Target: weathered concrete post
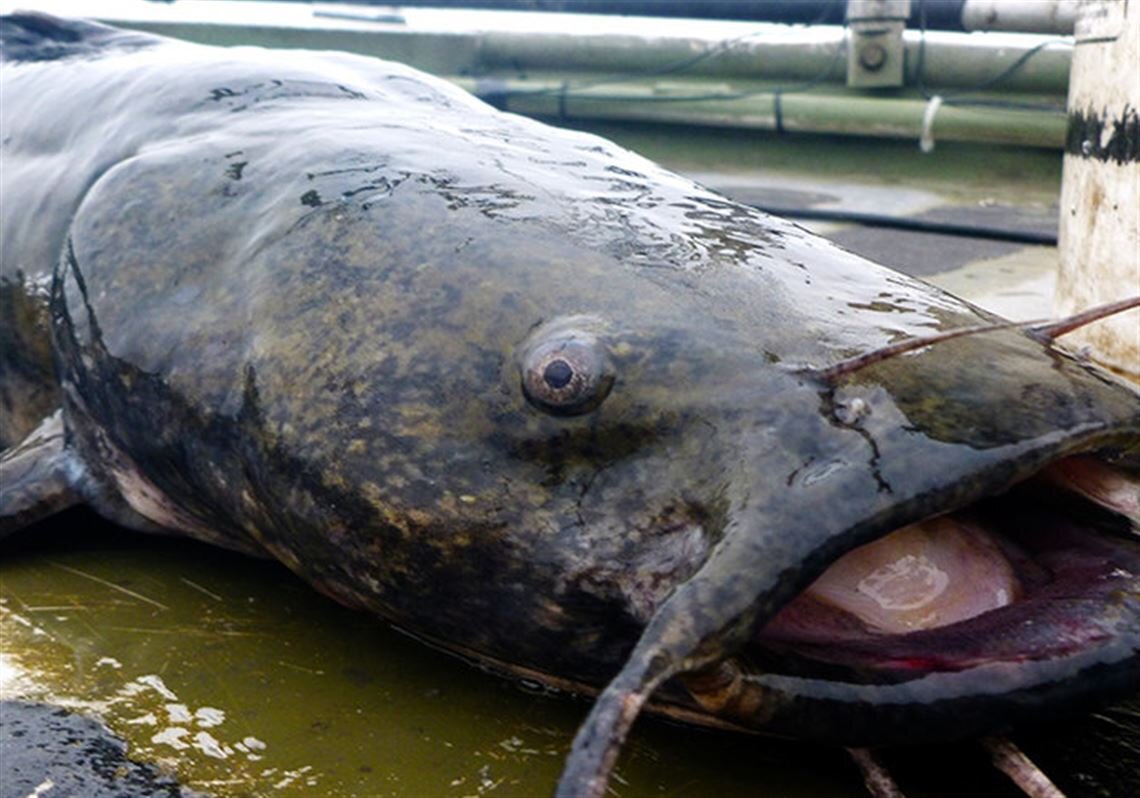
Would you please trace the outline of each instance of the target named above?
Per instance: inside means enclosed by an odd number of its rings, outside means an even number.
[[[1060,263],[1055,303],[1057,314],[1065,315],[1099,304],[1140,294],[1140,32],[1140,1],[1086,0],[1078,10],[1068,103],[1068,132],[1064,159],[1059,237]],[[1071,345],[1088,348],[1091,357],[1140,382],[1140,311],[1131,311],[1076,331],[1064,340]]]

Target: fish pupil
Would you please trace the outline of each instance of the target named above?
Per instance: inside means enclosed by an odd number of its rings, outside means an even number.
[[[564,360],[559,359],[553,361],[546,366],[543,373],[543,379],[550,388],[557,390],[565,387],[571,380],[573,376],[573,370],[569,364]]]

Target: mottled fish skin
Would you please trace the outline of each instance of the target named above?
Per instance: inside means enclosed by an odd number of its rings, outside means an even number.
[[[210,48],[160,38],[102,32],[99,47],[56,45],[51,57],[33,61],[14,47],[4,69],[0,359],[4,411],[0,440],[13,445],[61,401],[70,450],[85,470],[84,498],[126,524],[167,529],[279,559],[323,592],[467,655],[572,683],[599,686],[615,673],[664,599],[695,573],[694,626],[727,627],[716,656],[800,590],[841,553],[890,529],[1000,490],[1068,452],[1094,450],[1138,457],[1140,402],[1135,393],[1013,328],[964,338],[871,366],[835,384],[814,371],[892,341],[993,320],[966,302],[846,252],[794,225],[725,199],[604,140],[497,112],[457,89],[403,66],[346,54]],[[613,366],[613,388],[593,411],[556,415],[529,403],[521,387],[520,354],[564,329],[586,330]],[[785,732],[826,737],[830,725],[775,686],[761,711],[731,721],[759,727],[790,706],[805,719]],[[852,728],[874,740],[877,719],[897,712],[862,700],[857,690],[822,702],[846,706]],[[973,714],[930,731],[971,732],[979,722]],[[766,565],[744,580],[732,569],[743,560]],[[1134,647],[1140,634],[1132,617],[1122,635]],[[676,685],[671,700],[700,708]]]

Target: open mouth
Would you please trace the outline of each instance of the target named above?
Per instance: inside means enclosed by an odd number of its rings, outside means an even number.
[[[759,630],[745,655],[750,665],[763,672],[867,683],[901,682],[932,672],[960,671],[996,662],[1019,663],[1061,657],[1102,644],[1116,635],[1122,621],[1136,612],[1140,592],[1140,477],[1084,455],[1062,459],[1002,496],[991,498],[965,509],[912,524],[844,555],[808,588]]]

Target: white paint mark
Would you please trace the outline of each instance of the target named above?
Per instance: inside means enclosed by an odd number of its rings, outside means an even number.
[[[167,745],[177,750],[184,750],[190,748],[189,744],[181,740],[190,733],[188,730],[180,727],[170,727],[159,732],[152,736],[151,743]]]
[[[228,746],[224,746],[208,732],[200,731],[194,737],[194,747],[206,755],[218,759],[224,759],[228,758],[232,751]]]
[[[43,635],[47,633],[30,620],[16,613],[6,612],[4,617],[13,621],[21,625],[30,630],[33,635]]]
[[[38,798],[54,788],[55,786],[54,782],[49,778],[47,778],[29,793],[26,798]]]
[[[276,789],[282,789],[289,786],[293,783],[312,770],[312,766],[304,766],[296,770],[286,771],[281,779],[272,786]]]
[[[11,659],[6,655],[0,653],[0,691],[7,690],[7,688],[20,682],[23,676],[23,671],[14,665]]]
[[[153,674],[137,677],[135,683],[152,688],[163,697],[171,701],[177,701],[178,696],[166,686],[161,677]],[[136,690],[135,693],[140,692]]]
[[[223,710],[210,707],[201,707],[194,713],[194,717],[198,726],[202,728],[208,728],[220,725],[225,721],[225,714]]]
[[[169,722],[173,724],[182,724],[192,722],[193,716],[188,707],[184,704],[173,703],[164,705],[168,714]]]

